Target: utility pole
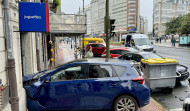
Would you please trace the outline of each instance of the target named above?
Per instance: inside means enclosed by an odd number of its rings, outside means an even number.
[[[109,14],[109,0],[106,0],[106,10],[105,23],[105,27],[106,41],[106,58],[110,58],[110,47],[109,34],[109,27],[110,23],[108,22],[110,21],[109,17],[110,19]]]
[[[17,86],[17,82],[15,68],[15,60],[13,56],[12,36],[11,33],[12,31],[10,25],[11,27],[10,22],[10,13],[9,0],[4,0],[3,2],[4,6],[4,10],[5,22],[5,29],[6,41],[7,57],[8,55],[7,66],[8,74],[10,94],[11,107],[12,111],[19,111],[19,102]]]
[[[83,1],[83,15],[84,13],[84,0]]]

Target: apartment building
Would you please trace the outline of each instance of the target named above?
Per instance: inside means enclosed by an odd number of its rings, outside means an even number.
[[[144,34],[148,36],[148,19],[146,17],[140,16],[139,17],[139,33]]]
[[[160,37],[161,35],[165,35],[165,29],[166,31],[165,23],[169,22],[172,18],[177,17],[181,15],[184,15],[190,12],[190,0],[154,0],[153,17],[153,33],[155,37]]]
[[[137,31],[139,14],[139,4],[140,4],[139,0],[127,0],[127,30],[130,31]]]
[[[116,20],[114,26],[115,24],[115,30],[116,34],[120,35],[123,33],[127,33],[130,31],[137,31],[138,20],[139,12],[139,0],[110,0],[109,5],[109,9],[110,19],[114,19]],[[91,34],[97,34],[97,35],[105,33],[104,32],[104,25],[105,9],[106,1],[104,0],[92,0],[90,6],[91,7],[89,11],[91,11]],[[89,32],[89,28],[87,28],[87,32]]]

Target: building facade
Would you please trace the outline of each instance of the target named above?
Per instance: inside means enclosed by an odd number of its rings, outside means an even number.
[[[138,20],[139,16],[139,7],[140,9],[139,4],[140,4],[139,0],[127,0],[127,30],[130,31],[137,31],[138,29],[137,30],[138,24],[139,18]]]
[[[19,103],[19,107],[20,111],[26,111],[26,96],[25,91],[22,84],[22,73],[21,54],[21,45],[20,40],[21,40],[19,32],[14,32],[12,31],[17,31],[19,30],[18,9],[18,2],[17,4],[15,0],[10,0],[10,23],[12,39],[13,52],[13,56],[15,59],[15,67],[17,84]],[[0,87],[4,88],[0,92],[3,95],[0,95],[0,110],[7,111],[11,111],[11,106],[9,102],[9,85],[8,81],[9,81],[8,77],[7,66],[7,59],[8,61],[7,53],[5,27],[4,11],[3,7],[2,0],[0,0],[0,46],[0,58],[1,56],[0,63],[1,61],[0,68],[0,81],[1,79]]]
[[[184,15],[190,12],[190,0],[154,0],[153,17],[153,33],[155,37],[161,37],[159,36],[165,35],[165,29],[166,31],[165,23],[169,22],[172,18],[177,17],[181,15]]]
[[[115,19],[115,30],[116,34],[120,35],[123,33],[127,33],[131,30],[136,32],[137,31],[139,11],[139,0],[110,0],[109,5],[109,11],[110,19]],[[90,27],[91,34],[95,35],[100,35],[104,33],[104,23],[105,11],[106,1],[104,0],[92,0],[90,4],[90,10],[88,10],[91,14],[91,23],[86,23],[89,24],[91,24],[91,29]],[[87,25],[87,30],[89,30],[89,26]],[[90,32],[90,31],[88,31],[86,32]],[[88,17],[88,12],[87,15]]]
[[[26,95],[25,91],[23,87],[22,77],[25,75],[31,74],[40,71],[44,70],[46,65],[45,64],[44,58],[48,54],[43,52],[48,48],[43,44],[48,44],[49,41],[45,41],[48,43],[45,43],[44,39],[45,35],[43,36],[42,37],[42,33],[38,32],[37,33],[33,32],[21,32],[23,33],[18,32],[19,30],[19,14],[18,1],[16,0],[9,0],[10,8],[10,24],[12,41],[13,51],[13,57],[15,60],[15,67],[17,86],[17,90],[19,102],[19,111],[27,111],[26,104]],[[10,97],[9,93],[11,89],[9,89],[9,82],[7,66],[8,56],[7,52],[6,39],[5,18],[4,10],[5,11],[2,0],[0,0],[0,52],[0,58],[1,56],[0,63],[0,110],[3,111],[11,111],[11,103],[9,102],[10,98]],[[22,1],[29,2],[41,2],[41,0],[24,0]]]
[[[144,34],[148,36],[148,19],[146,17],[140,16],[139,17],[139,26],[138,30],[139,28],[139,33]]]

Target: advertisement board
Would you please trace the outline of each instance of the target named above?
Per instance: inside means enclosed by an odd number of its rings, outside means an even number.
[[[24,2],[19,2],[19,31],[30,32],[49,32],[49,11],[48,4],[46,3],[40,3]]]

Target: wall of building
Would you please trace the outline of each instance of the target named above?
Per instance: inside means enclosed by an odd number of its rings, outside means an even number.
[[[160,35],[165,35],[165,31],[166,27],[165,28],[165,23],[169,22],[173,17],[177,17],[181,15],[184,15],[190,12],[190,0],[154,0],[153,17],[154,21],[153,25],[154,31],[154,35],[158,37],[162,36]]]
[[[114,19],[116,20],[114,26],[115,24],[115,32],[118,33],[122,33],[120,32],[126,33],[127,29],[137,29],[138,23],[139,23],[138,19],[139,13],[139,4],[138,0],[110,0],[109,5],[109,9],[110,19]],[[105,4],[106,4],[105,0],[92,0],[90,5],[91,17],[91,34],[95,33],[96,34],[100,34],[104,33],[104,26],[105,8]],[[87,30],[89,30],[88,27],[87,25]]]
[[[12,40],[13,50],[13,56],[15,59],[15,68],[17,80],[18,95],[19,99],[19,107],[20,111],[26,111],[26,96],[25,91],[22,84],[22,73],[21,56],[21,51],[20,36],[19,32],[12,32],[14,31],[18,31],[19,29],[18,11],[18,2],[17,4],[15,0],[10,0],[10,20]],[[4,85],[8,84],[7,71],[6,69],[7,65],[7,52],[5,44],[6,43],[5,36],[4,18],[3,13],[4,13],[2,1],[0,0],[0,46],[0,58],[1,56],[0,63],[1,61],[0,68],[0,79],[2,79],[2,84]],[[11,111],[11,107],[9,103],[3,110],[4,111]]]

